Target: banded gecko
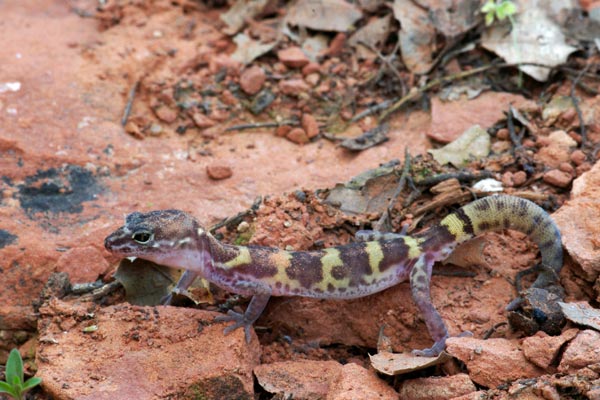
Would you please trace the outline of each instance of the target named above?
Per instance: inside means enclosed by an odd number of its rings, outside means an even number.
[[[415,355],[434,356],[444,350],[448,332],[445,324],[430,298],[430,283],[433,264],[449,256],[457,245],[485,232],[506,229],[513,229],[527,234],[539,247],[543,268],[532,286],[545,287],[555,284],[561,269],[563,256],[559,230],[548,214],[533,202],[504,194],[480,199],[464,206],[442,219],[439,224],[416,236],[372,232],[363,236],[368,239],[340,246],[311,251],[288,251],[276,248],[256,246],[238,246],[219,242],[190,215],[179,210],[164,210],[145,213],[135,212],[127,216],[125,224],[105,239],[105,247],[114,254],[124,257],[138,257],[163,265],[186,270],[177,285],[177,289],[184,290],[199,276],[231,292],[252,297],[244,314],[231,311],[217,320],[235,322],[225,329],[225,334],[243,326],[248,342],[252,325],[261,314],[271,296],[302,296],[325,299],[351,299],[370,295],[409,279],[413,298],[424,318],[428,330],[435,343],[430,349],[412,351]]]

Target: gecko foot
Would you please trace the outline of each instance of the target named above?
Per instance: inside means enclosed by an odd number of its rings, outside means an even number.
[[[416,356],[425,357],[437,357],[440,353],[444,351],[446,346],[446,341],[449,336],[446,336],[441,339],[435,342],[433,346],[430,348],[419,350],[412,350],[412,354]],[[468,331],[464,331],[455,337],[469,337],[473,336],[472,332]]]
[[[234,324],[227,327],[223,331],[225,335],[230,333],[239,328],[242,327],[244,328],[245,338],[247,343],[251,343],[251,331],[253,322],[245,318],[245,314],[239,313],[229,309],[227,315],[223,315],[215,317],[214,321],[219,322],[235,322]]]

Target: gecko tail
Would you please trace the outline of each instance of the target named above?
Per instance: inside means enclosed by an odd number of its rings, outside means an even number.
[[[548,213],[531,201],[517,197],[505,195],[496,195],[480,199],[466,205],[444,218],[437,228],[437,235],[452,237],[456,243],[461,243],[485,232],[511,229],[524,233],[535,242],[541,253],[542,265],[557,277],[563,265],[563,253],[560,232]]]

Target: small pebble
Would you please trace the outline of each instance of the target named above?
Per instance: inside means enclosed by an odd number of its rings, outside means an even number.
[[[296,46],[292,46],[282,50],[278,51],[277,55],[280,61],[285,65],[291,68],[301,68],[310,63],[310,61],[306,55],[301,48]]]
[[[572,177],[569,173],[564,172],[557,169],[554,169],[549,171],[544,174],[543,179],[546,183],[559,187],[564,188],[568,186],[571,183]]]
[[[285,137],[292,129],[292,127],[288,125],[281,125],[277,127],[275,132],[276,136],[283,137]]]
[[[286,138],[291,141],[298,144],[303,144],[308,143],[309,139],[304,129],[300,128],[293,128],[287,133]]]
[[[253,95],[259,92],[262,88],[266,80],[266,75],[264,71],[261,67],[257,66],[253,66],[243,71],[240,77],[240,87],[246,94]]]
[[[574,164],[578,166],[582,164],[586,161],[586,156],[584,152],[580,150],[575,150],[570,154],[570,159]]]
[[[309,139],[314,137],[318,135],[319,133],[319,128],[318,123],[314,117],[310,114],[303,114],[302,117],[301,121],[301,125]]]
[[[573,174],[575,171],[574,167],[568,162],[564,162],[559,165],[559,170],[566,172],[570,174]]]
[[[229,166],[215,163],[207,166],[206,169],[208,175],[211,179],[218,180],[226,179],[231,177],[233,173],[232,169]]]
[[[278,86],[282,93],[288,95],[297,96],[310,90],[310,86],[302,79],[290,79],[286,80],[283,80],[279,82]]]
[[[498,130],[496,136],[499,140],[508,140],[510,136],[509,134],[509,130],[506,128],[502,128]]]
[[[514,173],[512,177],[514,186],[519,186],[523,185],[526,181],[527,179],[527,175],[525,171],[518,171]]]
[[[242,221],[237,227],[237,231],[240,233],[247,232],[250,227],[249,223],[245,221]]]
[[[590,164],[591,163],[585,162],[576,167],[576,172],[578,176],[588,171],[592,168],[592,165]]]
[[[320,72],[321,67],[318,63],[314,62],[310,62],[310,63],[303,67],[302,69],[302,73],[305,77],[306,76]]]

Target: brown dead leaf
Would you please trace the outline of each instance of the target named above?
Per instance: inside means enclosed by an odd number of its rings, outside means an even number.
[[[411,71],[417,74],[422,74],[427,72],[431,68],[433,58],[432,54],[435,49],[434,41],[435,35],[435,29],[429,18],[427,10],[416,5],[410,0],[394,0],[393,7],[394,16],[400,22],[401,26],[399,34],[401,47],[402,58],[407,68]]]
[[[305,27],[319,31],[324,31],[347,32],[358,19],[362,18],[362,12],[355,6],[343,0],[306,0],[296,2],[289,10],[286,19],[287,23],[291,25]]]
[[[443,352],[436,357],[423,357],[405,353],[394,353],[382,352],[371,356],[370,357],[371,364],[375,370],[384,374],[391,376],[403,374],[427,368],[434,365],[441,364],[447,361],[451,358],[447,353]]]

